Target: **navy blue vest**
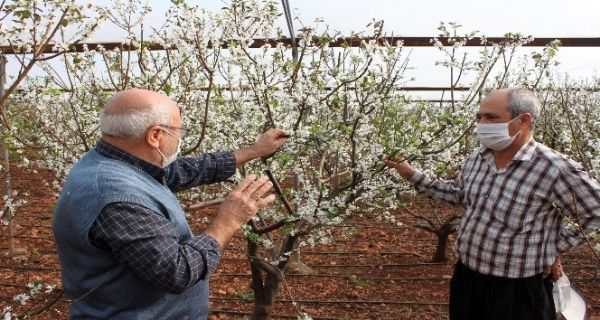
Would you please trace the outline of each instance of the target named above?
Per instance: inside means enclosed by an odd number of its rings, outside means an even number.
[[[193,236],[177,198],[168,188],[143,171],[127,163],[105,157],[93,150],[84,155],[72,169],[61,192],[54,214],[53,227],[58,253],[61,265],[63,287],[66,294],[73,301],[70,306],[70,319],[195,319],[206,319],[208,312],[208,281],[201,281],[181,294],[177,295],[165,292],[139,277],[125,265],[116,260],[110,251],[98,249],[89,242],[89,232],[93,223],[106,205],[115,202],[127,202],[142,205],[169,219],[180,233],[179,243],[183,243],[190,240]]]

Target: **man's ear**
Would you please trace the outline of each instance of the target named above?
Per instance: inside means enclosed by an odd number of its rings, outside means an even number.
[[[147,144],[154,148],[158,148],[160,144],[159,142],[162,135],[162,129],[160,126],[156,125],[149,128],[146,132],[145,136],[145,140]]]
[[[522,125],[524,125],[528,128],[530,128],[533,121],[533,118],[530,113],[525,113],[521,115],[521,120],[520,120]]]

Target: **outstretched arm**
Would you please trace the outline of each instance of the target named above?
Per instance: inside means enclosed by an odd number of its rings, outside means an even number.
[[[286,143],[289,136],[285,130],[279,129],[270,129],[259,137],[256,143],[248,147],[234,151],[234,155],[236,160],[236,167],[239,167],[251,160],[262,157],[268,157],[277,151],[282,145]]]
[[[463,187],[462,172],[460,172],[456,179],[452,181],[445,181],[438,179],[434,179],[423,173],[415,169],[402,157],[398,157],[391,159],[384,157],[384,162],[387,166],[395,169],[401,176],[414,185],[417,190],[425,193],[434,198],[447,201],[453,204],[459,205],[462,204],[463,198]]]
[[[209,226],[205,229],[204,233],[215,239],[223,250],[225,248],[235,233],[239,230],[242,225],[246,223],[261,209],[271,204],[276,198],[275,194],[266,195],[271,188],[272,184],[265,175],[259,178],[251,174],[243,180],[224,200],[220,206],[217,215]]]
[[[233,152],[222,152],[208,153],[192,157],[181,157],[167,168],[165,177],[166,182],[170,189],[176,192],[202,185],[214,183],[222,181],[230,177],[235,173],[235,169],[241,166],[251,160],[262,157],[267,157],[277,151],[277,149],[287,142],[288,133],[281,129],[270,129],[259,137],[257,142],[249,147],[240,149]]]
[[[224,249],[240,226],[248,221],[262,208],[266,207],[275,199],[275,195],[265,195],[272,186],[266,177],[249,176],[241,182],[239,186],[229,194],[221,206],[216,217],[203,233],[185,242],[180,242],[180,234],[168,218],[141,205],[130,203],[113,203],[105,207],[90,231],[90,242],[98,248],[111,251],[118,260],[128,266],[139,276],[159,288],[172,293],[180,293],[203,279],[207,279],[216,268]]]

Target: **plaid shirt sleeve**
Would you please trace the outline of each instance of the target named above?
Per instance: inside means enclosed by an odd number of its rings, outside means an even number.
[[[209,184],[222,181],[230,177],[235,173],[236,167],[236,160],[233,152],[218,152],[214,153],[209,153],[194,157],[183,157],[179,158],[167,168],[165,175],[166,185],[175,192],[191,188],[200,185]]]
[[[453,181],[448,181],[432,178],[426,174],[415,170],[414,174],[413,174],[408,182],[412,183],[419,192],[423,192],[434,198],[444,200],[456,205],[461,205],[463,198],[463,188],[462,171]]]
[[[554,193],[558,203],[568,215],[574,217],[576,222],[580,223],[583,228],[589,230],[600,229],[600,185],[579,164],[569,160],[566,167],[568,167],[561,170],[555,185]],[[572,225],[568,225],[563,221],[561,225],[562,226],[557,246],[557,250],[562,253],[573,247],[583,243],[585,238],[578,228]]]
[[[201,280],[206,280],[216,268],[221,256],[221,249],[216,240],[205,234],[200,235],[195,237],[187,243],[180,243],[178,234],[168,219],[143,206],[129,203],[112,203],[105,207],[100,215],[93,225],[90,234],[91,243],[101,249],[110,250],[120,262],[124,263],[138,274],[142,278],[159,288],[171,293],[181,293]]]

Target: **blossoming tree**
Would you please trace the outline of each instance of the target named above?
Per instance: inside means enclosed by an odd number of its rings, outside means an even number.
[[[246,164],[235,178],[268,170],[274,179],[280,202],[264,210],[244,228],[255,300],[253,319],[266,319],[285,275],[290,254],[299,248],[331,240],[332,227],[357,213],[399,224],[392,211],[401,205],[395,194],[409,191],[411,187],[382,167],[383,154],[404,154],[418,167],[442,177],[453,177],[468,152],[477,146],[472,130],[473,112],[481,95],[498,86],[523,85],[539,91],[550,83],[546,74],[557,45],[522,61],[519,68],[510,67],[516,51],[528,38],[509,34],[504,42],[486,47],[471,58],[461,52],[464,42],[478,34],[459,35],[456,24],[440,25],[440,37],[452,38],[452,47],[443,47],[436,37],[432,44],[440,49],[444,58],[439,64],[450,69],[450,88],[466,83],[471,89],[463,99],[458,99],[451,88],[451,103],[412,102],[399,88],[410,81],[405,75],[410,62],[401,43],[390,43],[386,40],[382,21],[373,21],[364,32],[354,36],[364,39],[359,46],[330,46],[342,38],[341,34],[320,23],[299,29],[299,61],[291,59],[291,49],[283,41],[267,42],[257,47],[255,39],[266,38],[281,39],[284,33],[273,26],[279,14],[277,1],[234,0],[219,12],[208,12],[177,0],[168,11],[166,22],[149,38],[138,32],[149,10],[139,1],[115,1],[115,8],[104,14],[124,31],[126,44],[135,50],[97,48],[60,56],[65,69],[55,73],[56,65],[41,62],[48,75],[29,78],[20,85],[25,89],[12,99],[8,115],[15,123],[15,146],[23,148],[30,144],[41,146],[39,164],[56,172],[56,180],[48,182],[59,188],[70,167],[98,138],[98,112],[112,92],[132,87],[140,87],[164,92],[178,102],[186,125],[192,128],[183,143],[184,154],[195,154],[213,150],[235,149],[252,143],[259,134],[272,127],[284,128],[291,133],[290,143],[270,158]],[[563,150],[568,151],[575,141],[598,136],[598,112],[583,108],[592,116],[589,125],[573,130],[570,139],[551,127],[568,125],[549,116],[539,124],[543,136],[560,142]],[[185,205],[221,197],[234,185],[223,184],[220,190],[200,188],[179,195]],[[597,171],[599,156],[594,144],[587,143],[574,150]],[[554,99],[544,105],[559,113],[567,112],[565,101]],[[152,51],[150,45],[160,44],[164,50]]]

